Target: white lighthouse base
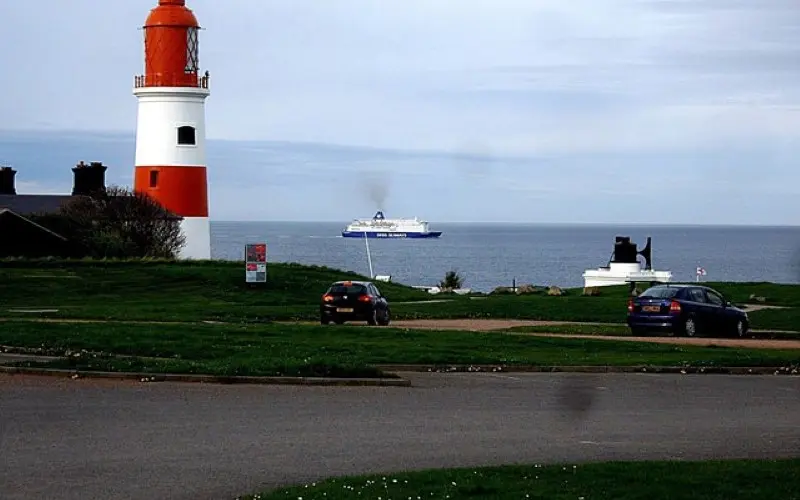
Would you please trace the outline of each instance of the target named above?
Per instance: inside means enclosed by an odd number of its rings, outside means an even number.
[[[607,286],[624,285],[633,282],[670,282],[673,274],[669,271],[643,270],[640,263],[612,263],[608,267],[586,270],[583,275],[585,288]]]
[[[178,259],[185,260],[207,260],[211,258],[211,249],[210,226],[209,218],[205,217],[185,217],[181,222],[180,226],[182,232],[185,237],[185,243],[178,255]]]

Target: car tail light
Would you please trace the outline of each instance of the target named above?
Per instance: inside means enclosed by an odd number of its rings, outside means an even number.
[[[362,295],[357,299],[361,302],[370,302],[371,300],[370,296],[366,295]]]
[[[329,294],[326,294],[322,296],[324,302],[331,302],[335,299],[334,298],[333,296]]]
[[[669,312],[673,314],[680,313],[681,311],[681,306],[679,302],[673,300],[673,301],[670,302]]]
[[[628,312],[633,312],[634,310],[634,303],[633,299],[629,299],[627,304],[627,308]]]

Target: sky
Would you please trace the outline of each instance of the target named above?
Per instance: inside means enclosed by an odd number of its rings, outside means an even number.
[[[342,220],[370,216],[380,207],[390,217],[422,217],[434,223],[446,221],[794,225],[800,224],[800,53],[800,5],[794,0],[472,0],[186,0],[201,22],[200,64],[213,78],[207,106],[211,219],[220,220]],[[131,183],[137,102],[130,87],[143,66],[142,23],[157,0],[0,2],[3,47],[0,86],[0,161],[17,167],[18,191],[61,192],[71,188],[71,166],[79,160],[99,160],[109,165],[109,181]]]

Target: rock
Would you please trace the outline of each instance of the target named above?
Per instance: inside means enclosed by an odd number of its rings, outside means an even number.
[[[598,287],[585,287],[583,291],[583,295],[586,296],[598,296],[600,295],[600,291]]]
[[[500,286],[501,287],[497,287],[489,294],[494,295],[499,295],[510,294],[514,293],[512,288],[508,287]]]
[[[558,287],[556,286],[552,286],[547,289],[547,295],[552,296],[559,296],[563,295],[563,291]]]
[[[534,294],[539,292],[538,288],[531,284],[526,284],[518,287],[517,288],[516,292],[518,295],[529,294]]]

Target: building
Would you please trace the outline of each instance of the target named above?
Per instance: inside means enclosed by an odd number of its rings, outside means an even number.
[[[63,205],[78,196],[86,196],[106,191],[105,174],[107,167],[99,162],[84,163],[80,162],[73,169],[73,188],[69,194],[28,194],[18,193],[16,189],[16,170],[8,166],[0,167],[0,257],[34,257],[57,256],[65,257],[70,256],[73,250],[67,238],[31,220],[32,216],[58,213]]]

